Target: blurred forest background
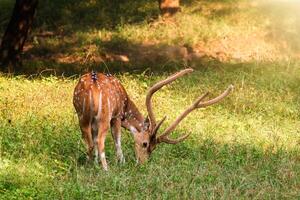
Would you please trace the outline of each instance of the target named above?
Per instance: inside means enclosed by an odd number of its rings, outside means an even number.
[[[0,0],[0,34],[1,40],[0,59],[0,199],[198,199],[299,199],[300,195],[300,75],[300,2],[296,0],[174,0],[22,0]],[[153,154],[149,163],[136,167],[132,139],[128,131],[122,130],[122,145],[126,160],[126,165],[117,165],[112,136],[107,137],[106,151],[110,169],[106,174],[98,166],[85,163],[85,149],[72,103],[72,94],[79,75],[92,70],[113,74],[118,77],[137,106],[144,112],[145,93],[149,87],[173,72],[190,66],[196,70],[155,94],[153,105],[158,118],[168,115],[164,128],[201,94],[210,91],[213,98],[231,84],[235,86],[234,92],[218,105],[196,111],[185,119],[174,133],[175,137],[191,131],[191,136],[183,143],[176,145],[161,145]],[[27,13],[26,17],[17,11],[13,22],[20,20],[21,24],[10,23],[14,9],[19,2],[30,6],[17,7]]]
[[[19,71],[30,73],[36,73],[49,68],[59,74],[64,73],[79,73],[87,69],[95,69],[104,70],[107,64],[112,71],[143,71],[148,68],[168,70],[185,66],[201,67],[212,61],[224,63],[252,62],[256,61],[265,62],[295,58],[299,58],[300,45],[299,38],[300,26],[298,10],[299,6],[297,1],[249,1],[219,0],[198,1],[188,0],[180,2],[178,13],[175,17],[161,17],[158,1],[145,0],[113,1],[99,0],[83,1],[79,0],[49,1],[26,0],[16,2],[25,3],[32,7],[37,6],[31,32],[29,33],[21,54],[23,65]],[[13,7],[15,2],[11,0],[1,0],[0,33],[3,35],[12,14]],[[179,2],[178,0],[163,0],[167,2]]]

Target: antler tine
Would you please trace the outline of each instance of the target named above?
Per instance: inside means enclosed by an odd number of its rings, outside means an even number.
[[[156,122],[152,107],[151,99],[154,93],[160,89],[164,86],[172,82],[178,78],[184,75],[193,71],[193,69],[189,68],[187,68],[170,76],[164,80],[161,81],[152,86],[149,90],[146,97],[146,105],[148,114],[150,121],[150,127],[153,131],[153,129],[156,125]]]
[[[176,127],[189,113],[195,109],[196,109],[199,104],[209,93],[208,92],[198,98],[197,100],[180,115],[179,115],[173,123],[158,137],[158,141],[165,141],[166,137],[169,141],[170,139],[167,138],[167,137]],[[185,136],[184,138],[186,138]]]
[[[156,134],[158,130],[163,123],[167,117],[166,116],[161,120],[160,121],[155,127],[152,132],[152,134]]]
[[[208,92],[201,96],[189,107],[180,115],[179,115],[173,123],[164,131],[162,135],[160,135],[157,139],[158,142],[164,142],[170,144],[175,144],[182,141],[188,137],[190,135],[188,134],[187,134],[177,139],[172,139],[168,138],[168,136],[176,127],[189,113],[198,108],[205,107],[216,103],[220,101],[228,95],[233,88],[233,85],[230,85],[222,94],[213,99],[206,101],[202,103],[201,102],[208,94]]]
[[[191,133],[187,133],[189,134],[186,134],[176,139],[171,139],[167,137],[159,138],[157,138],[157,143],[159,143],[163,142],[169,144],[176,144],[181,142],[185,140]]]
[[[220,101],[227,96],[228,96],[231,91],[231,89],[232,91],[234,87],[233,85],[229,85],[227,89],[220,95],[216,97],[213,99],[203,102],[198,104],[197,108],[199,108],[209,106],[216,103]]]

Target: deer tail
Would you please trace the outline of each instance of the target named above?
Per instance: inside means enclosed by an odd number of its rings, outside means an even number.
[[[95,82],[98,80],[97,73],[98,72],[92,71],[91,76],[91,77],[94,83]]]

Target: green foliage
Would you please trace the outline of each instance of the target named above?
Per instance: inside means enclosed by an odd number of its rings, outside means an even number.
[[[13,8],[13,4],[11,0],[1,0],[0,3],[0,9],[1,13],[0,18],[0,33],[4,32],[6,24],[8,24],[9,18],[10,20],[11,13],[7,11],[14,9]]]

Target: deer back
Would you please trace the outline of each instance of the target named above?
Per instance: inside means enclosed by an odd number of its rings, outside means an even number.
[[[74,93],[73,103],[80,120],[80,121],[90,123],[94,119],[100,121],[109,122],[112,118],[116,117],[120,117],[124,116],[125,110],[126,105],[128,100],[128,96],[124,88],[119,81],[115,77],[98,73],[89,73],[82,76],[79,81],[75,88]]]

